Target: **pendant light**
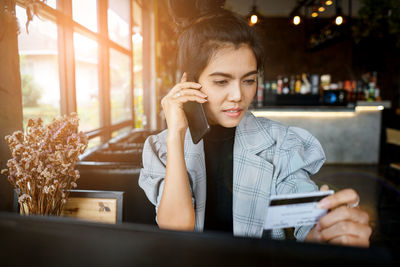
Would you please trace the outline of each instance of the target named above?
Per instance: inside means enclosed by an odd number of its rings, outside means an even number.
[[[261,17],[260,13],[258,11],[256,3],[256,0],[253,0],[253,3],[252,8],[248,16],[247,15],[248,21],[250,26],[254,26],[255,24],[260,23]]]

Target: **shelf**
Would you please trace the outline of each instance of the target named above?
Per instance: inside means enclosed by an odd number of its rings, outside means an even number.
[[[354,112],[355,110],[355,106],[353,105],[350,105],[346,106],[267,106],[259,108],[254,108],[250,110],[253,111],[276,111],[283,112],[297,111],[318,112]]]

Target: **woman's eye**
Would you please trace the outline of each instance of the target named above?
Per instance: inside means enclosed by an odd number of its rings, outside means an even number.
[[[244,80],[244,83],[248,85],[252,85],[257,81],[254,79],[246,79],[248,80]]]
[[[215,84],[222,86],[227,84],[229,82],[226,80],[217,80],[219,81],[214,81]]]

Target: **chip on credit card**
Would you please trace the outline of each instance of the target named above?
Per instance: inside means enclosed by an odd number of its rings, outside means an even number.
[[[334,193],[333,189],[328,191],[321,191],[302,193],[289,194],[275,195],[270,197],[270,201],[264,224],[264,229],[286,228],[307,225],[313,225],[317,223],[319,219],[327,213],[327,210],[317,207],[318,202],[325,197]]]

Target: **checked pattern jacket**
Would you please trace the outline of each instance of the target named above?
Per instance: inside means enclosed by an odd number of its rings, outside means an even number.
[[[289,127],[274,121],[264,118],[255,117],[251,112],[247,112],[237,127],[234,141],[233,162],[233,232],[234,236],[240,236],[261,238],[263,233],[263,226],[271,195],[317,191],[318,187],[309,177],[318,172],[325,161],[325,154],[318,140],[305,130],[297,127]],[[155,205],[156,213],[162,196],[165,174],[167,154],[166,138],[168,134],[166,130],[157,135],[149,136],[145,143],[143,151],[143,165],[139,179],[139,184],[150,201]],[[197,145],[193,144],[189,131],[187,131],[184,144],[184,154],[196,217],[195,231],[203,231],[206,202],[206,171],[203,141],[200,141]],[[302,226],[295,229],[294,233],[297,240],[302,241],[313,226]],[[284,229],[273,229],[271,235],[275,239],[285,239]]]

